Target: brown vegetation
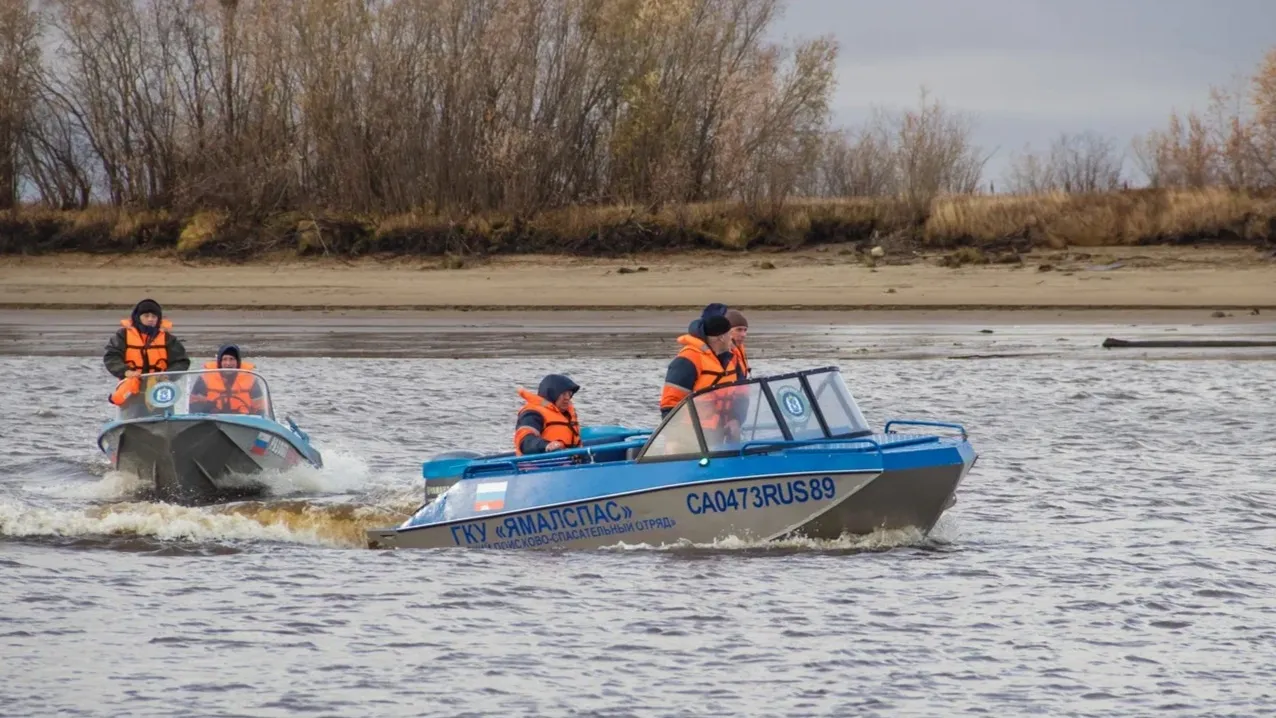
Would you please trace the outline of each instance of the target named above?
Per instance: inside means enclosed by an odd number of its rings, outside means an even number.
[[[18,68],[3,95],[11,124],[20,128],[7,144],[21,159],[9,172],[51,206],[84,208],[92,199],[116,206],[223,211],[243,218],[306,208],[348,212],[529,212],[577,203],[656,203],[723,199],[775,201],[791,190],[792,178],[812,162],[832,86],[835,46],[825,37],[782,48],[763,39],[781,7],[777,0],[49,0],[40,16],[31,0],[6,0],[8,18],[0,17],[0,35],[44,39],[56,50],[42,59],[30,41],[0,56],[4,66]]]
[[[1136,142],[1135,155],[1152,189],[1125,190],[1124,158],[1110,139],[1091,133],[1061,136],[1046,154],[1015,158],[1008,195],[981,195],[987,155],[972,143],[972,119],[922,95],[915,109],[877,115],[855,130],[828,127],[837,47],[828,37],[780,47],[764,39],[782,8],[781,0],[50,0],[8,0],[0,5],[0,253],[172,249],[184,256],[248,257],[281,249],[306,254],[488,254],[522,252],[617,254],[657,249],[785,247],[855,241],[897,252],[913,248],[981,245],[993,253],[1024,247],[1198,241],[1265,242],[1276,236],[1271,188],[1276,187],[1276,50],[1243,92],[1214,91],[1209,112],[1180,119]]]
[[[457,219],[422,212],[387,215],[296,212],[274,213],[247,224],[221,212],[203,211],[188,214],[95,207],[80,211],[28,209],[0,212],[0,254],[81,251],[108,253],[139,250],[175,250],[179,256],[243,259],[281,251],[305,255],[356,256],[375,254],[439,255],[545,253],[611,256],[638,252],[706,248],[731,249],[791,248],[832,243],[856,243],[862,251],[877,245],[894,255],[920,250],[976,246],[991,256],[1014,256],[1035,247],[1098,246],[1202,242],[1258,244],[1276,241],[1276,197],[1217,189],[1187,190],[1146,189],[1104,193],[1021,196],[946,196],[935,200],[923,221],[891,199],[791,199],[776,211],[759,212],[737,202],[674,204],[657,209],[641,206],[574,206],[526,215],[484,213]]]

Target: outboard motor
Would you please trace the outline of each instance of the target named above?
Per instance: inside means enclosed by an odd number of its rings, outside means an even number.
[[[468,465],[474,460],[483,457],[479,452],[463,450],[456,450],[436,455],[424,464],[422,474],[425,486],[424,491],[424,505],[428,505],[459,481]]]

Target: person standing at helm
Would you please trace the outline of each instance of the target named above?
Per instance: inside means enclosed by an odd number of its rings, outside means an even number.
[[[745,342],[748,332],[748,322],[743,313],[735,309],[728,309],[725,315],[731,326],[730,334],[732,341],[732,350],[735,357],[739,371],[740,379],[747,379],[752,374],[748,362]]]
[[[521,387],[517,391],[526,402],[517,415],[514,437],[515,453],[519,456],[576,448],[581,445],[579,421],[572,400],[581,387],[564,375],[550,374],[541,379],[536,395]]]
[[[121,320],[121,326],[107,343],[103,358],[106,369],[118,379],[125,380],[111,396],[111,401],[118,406],[131,395],[140,391],[141,385],[139,377],[146,374],[171,371],[185,371],[189,369],[190,361],[183,343],[171,333],[172,323],[163,319],[161,306],[153,299],[144,299],[135,306],[130,318]]]
[[[740,311],[728,308],[727,304],[719,303],[712,303],[705,306],[700,317],[692,321],[689,325],[687,334],[700,339],[705,339],[704,328],[704,321],[711,316],[725,316],[731,323],[731,334],[733,345],[733,353],[737,358],[738,376],[740,380],[746,379],[750,376],[751,372],[747,362],[747,356],[744,346],[744,340],[748,330],[748,322]]]
[[[711,316],[724,316],[729,310],[727,305],[722,303],[711,303],[705,306],[700,317],[691,321],[688,327],[687,334],[700,339],[705,339],[704,328],[704,321]]]
[[[718,314],[701,319],[701,329],[704,339],[690,333],[682,335],[677,340],[683,347],[669,365],[660,399],[661,417],[665,416],[687,396],[695,391],[738,381],[740,376],[736,357],[732,350],[730,334],[731,326],[729,321],[724,315]]]
[[[189,409],[190,413],[229,414],[264,414],[267,408],[265,399],[260,384],[252,374],[246,373],[256,368],[252,363],[242,362],[240,349],[235,345],[226,345],[219,349],[216,360],[204,363],[204,369],[221,369],[222,371],[200,375],[191,387]]]
[[[161,305],[151,299],[144,299],[134,307],[130,318],[121,320],[121,326],[108,342],[103,358],[106,369],[118,379],[165,371],[186,371],[191,364],[183,343],[171,333],[172,322],[163,318]]]

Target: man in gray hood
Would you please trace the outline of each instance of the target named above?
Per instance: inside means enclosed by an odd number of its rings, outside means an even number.
[[[517,415],[514,439],[516,455],[537,454],[580,447],[581,443],[579,422],[572,400],[581,387],[565,375],[551,373],[542,379],[535,394],[520,387],[519,392],[525,403]]]

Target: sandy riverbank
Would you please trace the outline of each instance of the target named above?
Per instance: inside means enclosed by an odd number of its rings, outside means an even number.
[[[149,295],[170,308],[341,309],[376,308],[417,309],[694,309],[714,300],[749,309],[920,310],[1193,310],[1230,309],[1235,312],[1276,307],[1276,261],[1251,247],[1152,247],[1087,248],[1084,252],[1041,251],[1025,256],[1023,265],[937,266],[934,258],[916,257],[910,263],[867,267],[835,246],[780,254],[706,252],[646,256],[615,260],[544,256],[499,257],[457,269],[445,269],[436,259],[282,259],[245,264],[190,262],[163,255],[0,257],[0,305],[12,308],[121,308]]]

